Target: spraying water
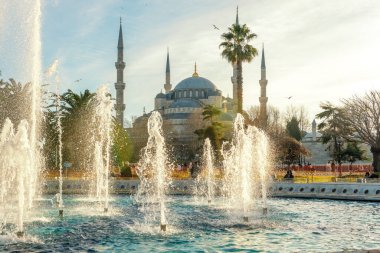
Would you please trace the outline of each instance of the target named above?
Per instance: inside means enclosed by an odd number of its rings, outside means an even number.
[[[168,159],[165,146],[165,141],[162,132],[162,119],[160,113],[155,111],[150,115],[148,122],[148,130],[149,138],[146,146],[142,151],[142,156],[139,163],[138,175],[140,179],[140,184],[135,197],[136,201],[141,204],[140,211],[143,213],[146,225],[150,226],[154,225],[159,220],[161,231],[166,231],[167,222],[166,215],[166,196],[165,194],[171,181],[170,176],[170,167],[168,163]]]
[[[63,216],[63,179],[63,168],[62,151],[63,145],[62,140],[62,136],[63,132],[61,119],[62,119],[61,103],[60,86],[60,79],[58,71],[58,60],[55,60],[51,66],[47,69],[46,74],[46,78],[52,78],[50,81],[54,84],[56,89],[55,94],[56,117],[56,124],[58,132],[58,157],[59,179],[59,189],[58,198],[59,216]]]
[[[96,192],[98,199],[104,202],[104,211],[107,212],[109,207],[109,185],[110,163],[110,155],[112,140],[111,141],[112,121],[112,112],[113,106],[110,94],[107,85],[102,85],[97,91],[95,99],[96,103],[95,108],[95,123],[97,127],[96,136],[99,137],[95,142],[94,157],[95,157],[94,161],[96,170]]]
[[[268,142],[264,133],[260,130],[251,126],[246,127],[242,115],[238,114],[234,123],[234,133],[232,142],[223,144],[222,150],[224,170],[223,189],[224,195],[229,206],[243,212],[243,220],[248,221],[249,214],[253,207],[253,204],[260,194],[266,207],[267,184],[268,162]],[[261,192],[257,191],[261,188]]]
[[[22,120],[19,125],[16,133],[13,128],[13,125],[9,119],[6,120],[0,136],[0,167],[1,179],[0,184],[1,186],[0,199],[3,211],[2,214],[2,225],[8,222],[17,224],[17,235],[22,236],[24,232],[24,216],[26,207],[28,207],[29,202],[27,197],[28,195],[27,191],[29,190],[26,186],[30,185],[31,178],[29,176],[32,169],[31,163],[32,157],[32,152],[28,135],[29,127],[26,120]],[[12,216],[16,213],[16,217]]]
[[[270,169],[270,165],[269,148],[268,138],[267,137],[263,131],[257,131],[256,147],[257,157],[257,164],[259,171],[260,180],[261,186],[261,193],[263,212],[265,215],[267,212],[267,201],[268,177],[268,173]]]
[[[195,195],[198,196],[202,197],[206,197],[208,203],[211,203],[215,195],[215,185],[214,160],[214,156],[210,140],[211,139],[207,138],[204,143],[203,147],[202,164],[202,173],[198,175],[197,179],[196,180],[196,190]]]
[[[33,200],[37,191],[38,178],[41,168],[40,148],[39,137],[40,139],[39,127],[41,116],[41,4],[41,0],[22,0],[18,1],[2,1],[0,5],[1,20],[0,25],[0,55],[2,55],[2,63],[0,63],[0,69],[10,77],[13,77],[22,82],[31,82],[30,102],[26,104],[24,110],[30,112],[30,114],[25,120],[20,122],[17,132],[13,137],[11,133],[7,138],[11,140],[11,143],[5,140],[3,150],[8,151],[7,155],[1,151],[2,163],[10,165],[7,167],[3,167],[2,170],[9,170],[11,165],[17,168],[17,186],[13,183],[12,178],[2,180],[1,184],[11,182],[5,188],[10,187],[8,193],[18,189],[19,196],[17,197],[19,205],[18,211],[19,215],[18,223],[19,235],[23,235],[23,225],[22,220],[24,216],[24,207],[31,209],[33,204]],[[8,203],[13,203],[14,194],[7,194]],[[23,152],[27,152],[20,158],[11,152],[19,153]],[[12,124],[0,122],[3,126],[3,130]],[[6,217],[9,213],[6,209],[4,215]],[[19,161],[13,161],[17,157]],[[25,164],[19,164],[21,160]],[[8,171],[3,174],[7,175]]]

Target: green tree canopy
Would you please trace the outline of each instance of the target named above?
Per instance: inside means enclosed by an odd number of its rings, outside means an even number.
[[[342,108],[335,106],[329,102],[320,104],[320,106],[323,111],[315,116],[323,121],[318,125],[318,129],[322,136],[322,143],[328,144],[328,148],[330,151],[333,159],[339,162],[341,156],[342,148],[340,148],[344,145],[344,141],[355,141],[351,138],[353,133],[353,129],[346,124],[344,124],[343,117],[343,113]]]
[[[291,137],[292,137],[298,141],[299,141],[303,138],[302,137],[301,131],[299,127],[299,123],[297,119],[294,117],[292,117],[290,121],[287,123],[286,128],[287,134]]]

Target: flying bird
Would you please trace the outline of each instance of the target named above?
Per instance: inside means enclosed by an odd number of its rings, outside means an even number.
[[[214,29],[220,30],[217,26],[213,24]]]
[[[288,98],[287,96],[287,99],[291,99],[292,97],[293,96],[289,96]]]
[[[73,82],[79,82],[83,79],[78,79]]]

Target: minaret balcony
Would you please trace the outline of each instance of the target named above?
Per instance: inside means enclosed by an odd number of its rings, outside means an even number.
[[[123,89],[124,91],[125,87],[125,83],[115,83],[115,88],[118,89]]]
[[[124,69],[126,64],[124,63],[126,62],[115,62],[115,65],[116,69]]]

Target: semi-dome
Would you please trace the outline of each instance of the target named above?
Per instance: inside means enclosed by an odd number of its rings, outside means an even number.
[[[166,95],[163,93],[161,92],[157,94],[155,98],[159,98],[164,99],[166,98]]]
[[[205,78],[196,76],[192,76],[183,80],[177,84],[174,90],[181,90],[200,89],[208,89],[215,90],[217,89],[215,85],[209,80]]]
[[[191,99],[179,99],[181,100],[177,100],[170,105],[170,108],[187,108],[189,107],[194,108],[198,108],[202,107],[201,103],[197,100]]]

